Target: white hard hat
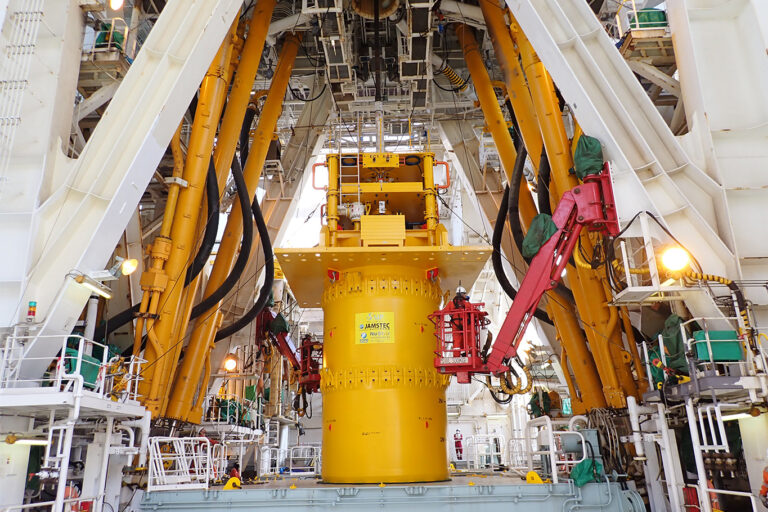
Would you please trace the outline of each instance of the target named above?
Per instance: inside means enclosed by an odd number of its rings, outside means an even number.
[[[456,293],[466,294],[466,290],[463,286],[459,285],[456,290]]]

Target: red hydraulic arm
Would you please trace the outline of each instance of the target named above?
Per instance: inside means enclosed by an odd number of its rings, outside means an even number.
[[[520,341],[544,293],[556,287],[571,256],[583,227],[615,237],[619,231],[608,166],[606,163],[601,174],[584,177],[584,183],[566,192],[561,199],[551,218],[559,229],[539,250],[532,260],[524,279],[495,341],[487,361],[488,371],[495,372],[506,370],[504,363],[506,359],[516,356]]]
[[[591,230],[601,232],[608,236],[616,236],[619,232],[608,165],[607,162],[600,174],[584,177],[584,183],[564,193],[551,218],[558,229],[540,249],[532,261],[504,322],[493,344],[486,361],[479,358],[462,358],[461,375],[451,359],[456,358],[436,358],[435,365],[441,373],[458,374],[463,382],[468,382],[468,376],[477,373],[500,373],[508,370],[507,359],[515,357],[522,337],[544,293],[556,287],[575,247],[582,229],[586,227]],[[445,348],[453,346],[453,334],[437,331],[441,353],[445,353]],[[483,340],[475,340],[478,349]],[[442,310],[446,314],[451,314],[446,310]]]
[[[269,327],[277,315],[268,309],[264,309],[257,318],[257,333],[266,333],[268,337],[281,355],[286,358],[293,369],[299,373],[299,383],[306,393],[318,392],[320,383],[320,375],[319,371],[322,366],[322,359],[323,347],[322,343],[313,341],[311,335],[307,335],[301,342],[300,347],[296,348],[287,331],[272,332]]]

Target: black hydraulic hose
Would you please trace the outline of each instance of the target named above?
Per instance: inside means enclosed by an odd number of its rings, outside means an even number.
[[[241,169],[245,168],[247,159],[249,154],[249,139],[250,129],[256,114],[255,108],[248,108],[245,113],[239,139],[240,157],[240,163]]]
[[[101,322],[96,328],[94,335],[94,341],[100,342],[108,337],[107,336],[122,326],[131,321],[140,310],[140,303],[138,303],[133,306],[123,310],[109,318]]]
[[[513,239],[518,250],[522,251],[524,236],[519,216],[520,187],[522,183],[522,178],[527,152],[523,143],[517,143],[517,155],[513,169],[510,184],[509,183],[510,195],[508,201],[507,217],[509,221]],[[524,258],[530,264],[530,258]]]
[[[250,195],[239,163],[233,160],[232,173],[235,183],[240,206],[243,217],[243,236],[240,251],[231,272],[216,290],[192,308],[190,319],[194,319],[214,306],[226,296],[239,280],[248,262],[253,241],[253,224],[248,214],[250,203]]]
[[[492,239],[492,263],[495,275],[501,286],[504,291],[510,299],[514,300],[517,294],[517,291],[508,279],[503,267],[501,248],[501,242],[503,234],[504,226],[507,214],[510,195],[510,187],[506,185],[494,228]],[[537,309],[534,315],[536,318],[548,324],[553,325],[546,313]]]
[[[523,177],[523,169],[526,156],[526,149],[521,142],[518,146],[518,154],[513,172],[508,208],[508,217],[514,241],[521,255],[524,237],[519,216],[519,201],[520,187]],[[574,300],[572,292],[560,281],[557,285],[558,292],[570,301]],[[542,151],[540,166],[539,180],[541,180],[541,174],[542,166],[547,167],[547,175],[549,176],[549,166],[545,151]],[[525,257],[526,263],[530,264],[531,259]],[[543,211],[540,213],[547,213],[551,215],[551,208],[550,211]],[[549,199],[547,193],[547,205],[549,205]],[[571,264],[574,265],[573,260],[571,257]],[[540,183],[539,190],[542,188]]]
[[[274,258],[269,233],[256,197],[252,204],[252,211],[261,241],[265,260],[265,280],[260,289],[260,293],[255,302],[247,312],[240,318],[233,323],[219,330],[213,340],[217,342],[234,334],[250,324],[263,309],[269,299],[274,280]]]
[[[214,246],[219,224],[219,193],[215,165],[212,157],[209,162],[206,184],[206,192],[208,217],[202,243],[190,267],[188,267],[185,278],[184,287],[188,286],[199,274],[205,266]]]
[[[545,149],[543,148],[540,161],[538,175],[537,200],[539,212],[552,215],[550,199],[551,167]]]

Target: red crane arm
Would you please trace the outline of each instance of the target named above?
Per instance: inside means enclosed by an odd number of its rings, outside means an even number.
[[[609,175],[606,167],[601,175],[586,177],[585,183],[574,188],[564,194],[553,214],[552,219],[559,230],[539,249],[533,259],[504,322],[493,345],[487,361],[488,372],[498,372],[506,370],[505,360],[515,356],[523,335],[544,293],[554,288],[559,282],[584,226],[590,226],[611,235],[616,235],[618,230]]]

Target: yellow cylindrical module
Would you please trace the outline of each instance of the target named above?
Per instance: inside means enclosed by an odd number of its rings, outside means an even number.
[[[328,224],[322,228],[319,245],[312,248],[279,248],[275,252],[299,306],[324,308],[323,362],[320,383],[323,400],[322,478],[328,483],[394,483],[440,481],[449,479],[446,438],[447,420],[445,392],[450,376],[439,374],[434,366],[437,343],[429,316],[441,306],[442,291],[453,292],[460,282],[473,283],[492,251],[488,246],[450,246],[446,229],[439,221],[436,202],[437,189],[448,187],[448,163],[435,161],[433,152],[330,154],[326,157],[330,177],[326,195]],[[437,181],[445,181],[446,185],[436,184],[434,167],[441,169]]]
[[[426,317],[439,307],[441,294],[439,285],[426,278],[423,267],[371,265],[346,270],[336,282],[327,282],[322,299],[325,320],[324,339],[324,356],[321,384],[323,396],[323,480],[332,483],[418,482],[446,480],[448,476],[445,392],[449,377],[438,374],[433,364],[435,345],[432,326]]]

